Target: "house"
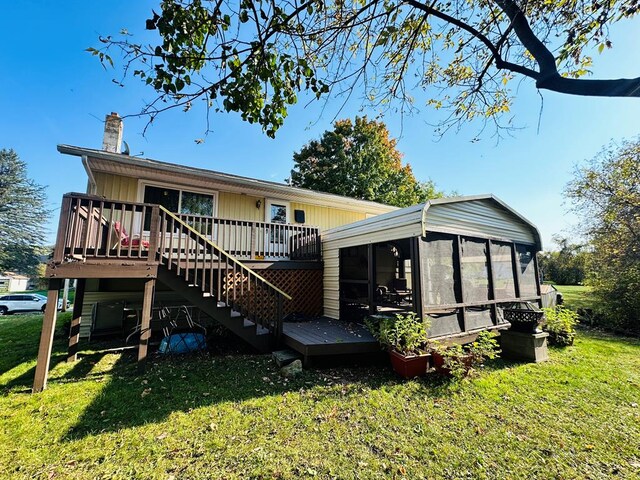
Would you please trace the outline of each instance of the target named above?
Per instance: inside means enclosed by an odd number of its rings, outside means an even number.
[[[122,120],[116,113],[106,117],[103,146],[101,150],[64,145],[58,145],[59,153],[79,157],[88,178],[86,193],[70,193],[63,197],[54,255],[47,267],[46,275],[51,281],[49,295],[55,296],[59,282],[66,278],[78,279],[71,334],[69,359],[74,360],[78,340],[100,332],[121,329],[123,317],[135,317],[134,327],[141,333],[140,359],[146,358],[146,348],[154,323],[165,309],[183,305],[192,305],[260,350],[268,351],[282,335],[282,318],[295,312],[314,317],[322,314],[322,266],[319,235],[324,230],[393,211],[396,207],[293,187],[283,184],[130,156],[121,152]],[[55,311],[46,313],[36,378],[36,390],[44,386]]]
[[[365,313],[414,311],[433,318],[431,336],[463,339],[482,330],[509,327],[500,317],[501,305],[509,302],[540,299],[535,253],[541,248],[536,227],[492,195],[439,200],[403,209],[254,179],[121,154],[122,120],[114,113],[107,117],[102,151],[60,144],[59,152],[80,158],[88,178],[87,193],[69,193],[63,197],[55,251],[45,273],[50,282],[48,305],[56,305],[61,279],[78,279],[69,343],[68,361],[75,360],[79,338],[114,329],[139,337],[138,358],[143,366],[152,332],[170,329],[173,309],[192,320],[194,308],[263,352],[284,344],[303,354],[306,362],[317,356],[371,352],[380,349],[376,341],[356,321]],[[55,309],[46,310],[34,383],[34,392],[45,388],[56,314]],[[317,319],[303,322],[286,321],[293,313]]]
[[[4,272],[0,274],[0,292],[19,292],[27,290],[28,287],[29,277],[11,272]]]

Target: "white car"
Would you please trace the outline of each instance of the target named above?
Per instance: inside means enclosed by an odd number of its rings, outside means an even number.
[[[39,294],[10,294],[0,297],[0,315],[4,315],[16,312],[40,311],[44,312],[46,307],[47,297]],[[63,300],[59,298],[58,305],[58,310],[62,310]]]

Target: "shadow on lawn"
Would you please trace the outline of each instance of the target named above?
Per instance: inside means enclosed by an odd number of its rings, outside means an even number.
[[[273,362],[270,355],[250,355],[198,356],[171,358],[153,357],[145,374],[138,374],[134,355],[123,353],[109,374],[110,378],[101,392],[86,409],[76,424],[70,428],[63,438],[69,442],[98,433],[112,432],[125,428],[164,421],[172,412],[187,412],[193,409],[230,402],[239,402],[251,399],[281,395],[287,392],[311,391],[312,398],[317,399],[347,395],[360,395],[363,389],[393,388],[406,382],[394,374],[388,365],[350,366],[305,370],[299,377],[286,381],[280,377],[278,369]],[[452,381],[436,375],[413,381],[417,392],[426,398],[436,399],[451,394]],[[502,369],[511,363],[500,360],[488,363],[486,370]],[[73,378],[70,374],[57,382]]]
[[[156,358],[149,363],[146,374],[138,375],[134,355],[123,354],[109,374],[110,378],[102,391],[86,409],[76,424],[69,430],[63,439],[71,441],[101,432],[115,431],[124,428],[163,421],[173,412],[184,412],[206,406],[272,396],[320,387],[358,382],[371,388],[399,382],[390,370],[362,367],[321,370],[305,370],[299,377],[286,381],[281,376],[270,355],[247,355],[203,356],[176,358]],[[63,378],[55,381],[67,381],[68,377]]]

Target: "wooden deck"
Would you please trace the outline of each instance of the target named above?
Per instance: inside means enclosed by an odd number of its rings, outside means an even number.
[[[312,321],[293,323],[283,322],[283,340],[286,345],[302,354],[305,358],[315,356],[342,355],[380,352],[380,345],[363,325],[323,317]]]

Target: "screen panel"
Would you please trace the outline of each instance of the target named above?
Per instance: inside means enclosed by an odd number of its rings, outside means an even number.
[[[430,313],[429,316],[431,320],[431,325],[428,331],[428,337],[438,337],[446,335],[450,335],[460,333],[463,331],[462,327],[461,314],[459,308],[452,311],[437,314],[435,313]]]
[[[489,300],[489,274],[487,252],[487,242],[483,240],[461,237],[461,244],[462,255],[461,262],[461,273],[463,285],[464,302],[476,302]]]
[[[534,257],[535,253],[533,251],[532,247],[518,244],[516,246],[519,263],[520,273],[520,297],[529,297],[537,295],[537,287]]]
[[[420,270],[422,278],[423,306],[449,305],[458,303],[456,283],[458,275],[456,271],[456,251],[455,236],[429,233],[426,237],[422,238],[420,244]]]
[[[516,298],[513,262],[512,250],[513,248],[512,244],[495,241],[491,243],[491,262],[495,284],[494,286],[495,298],[498,300]]]

